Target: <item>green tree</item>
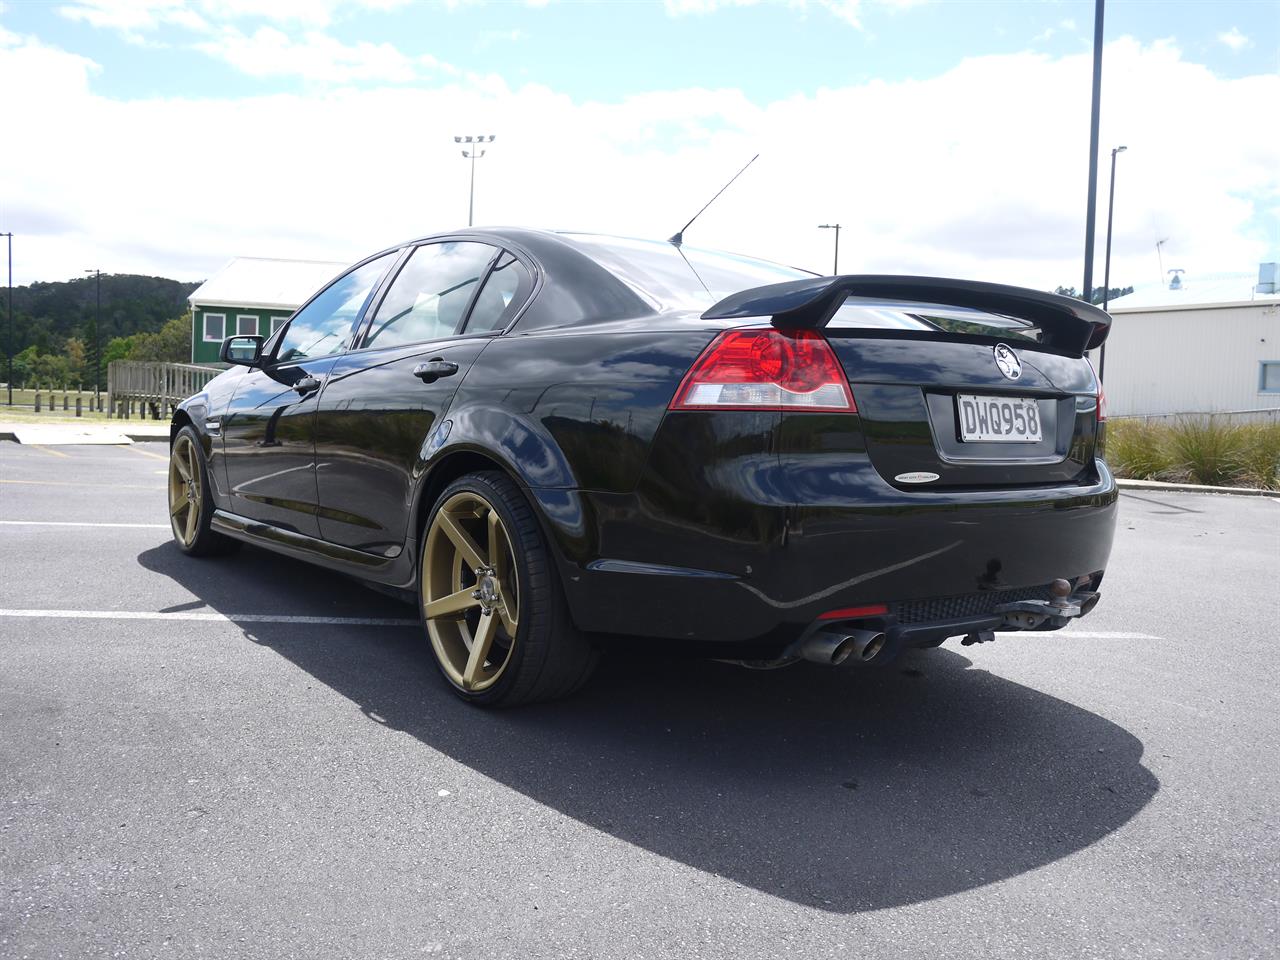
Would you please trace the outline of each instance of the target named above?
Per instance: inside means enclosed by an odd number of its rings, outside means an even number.
[[[137,360],[173,362],[185,363],[190,361],[191,349],[191,317],[189,313],[169,321],[156,333],[143,333],[135,336],[129,358]]]
[[[69,375],[77,383],[83,382],[85,375],[86,352],[84,342],[75,337],[69,337],[65,343],[63,353],[67,361]]]

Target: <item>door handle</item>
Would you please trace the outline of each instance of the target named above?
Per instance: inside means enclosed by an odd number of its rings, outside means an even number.
[[[458,371],[459,367],[457,363],[437,357],[413,367],[413,375],[426,383],[431,383],[442,377],[452,376]]]
[[[305,376],[292,385],[292,389],[302,396],[319,388],[321,384],[319,380],[313,377]]]

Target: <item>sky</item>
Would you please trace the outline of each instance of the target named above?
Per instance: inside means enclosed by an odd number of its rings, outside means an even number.
[[[840,222],[840,271],[965,277],[1045,288],[1082,284],[1094,2],[1088,0],[513,0],[0,0],[0,232],[14,231],[14,283],[71,278],[91,268],[201,280],[235,255],[352,261],[404,239],[466,226],[470,167],[454,136],[495,135],[476,167],[475,222],[585,230],[661,239],[671,235],[756,153],[760,159],[687,231],[686,242],[831,272],[834,235],[817,225]],[[1112,286],[1156,282],[1162,265],[1195,274],[1255,270],[1259,261],[1280,258],[1280,3],[1275,0],[1108,0],[1105,20],[1096,283],[1102,280],[1110,149],[1127,146],[1117,160]]]

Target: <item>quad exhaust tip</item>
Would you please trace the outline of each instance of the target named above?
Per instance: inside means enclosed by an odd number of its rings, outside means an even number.
[[[846,631],[819,631],[805,640],[800,649],[800,655],[805,659],[826,665],[837,666],[845,663],[864,664],[875,660],[884,650],[886,643],[885,633],[879,631],[861,630]]]

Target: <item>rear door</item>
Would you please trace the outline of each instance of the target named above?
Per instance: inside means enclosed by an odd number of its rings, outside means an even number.
[[[405,261],[366,324],[356,348],[339,359],[330,373],[318,403],[315,429],[320,532],[326,540],[385,557],[396,557],[405,542],[417,472],[427,442],[437,428],[464,376],[491,337],[504,330],[533,288],[533,273],[523,262],[493,246],[475,241],[445,241],[419,245]]]
[[[846,303],[824,330],[848,376],[871,463],[885,480],[905,489],[1019,486],[1084,482],[1093,475],[1097,404],[1096,381],[1088,361],[1046,348],[1032,323],[965,308],[916,304],[854,302]]]
[[[291,318],[283,334],[274,342],[265,366],[249,370],[241,377],[221,424],[225,469],[232,513],[318,538],[313,422],[320,389],[340,354],[352,343],[376,286],[397,255],[387,254],[358,266],[325,288]]]

